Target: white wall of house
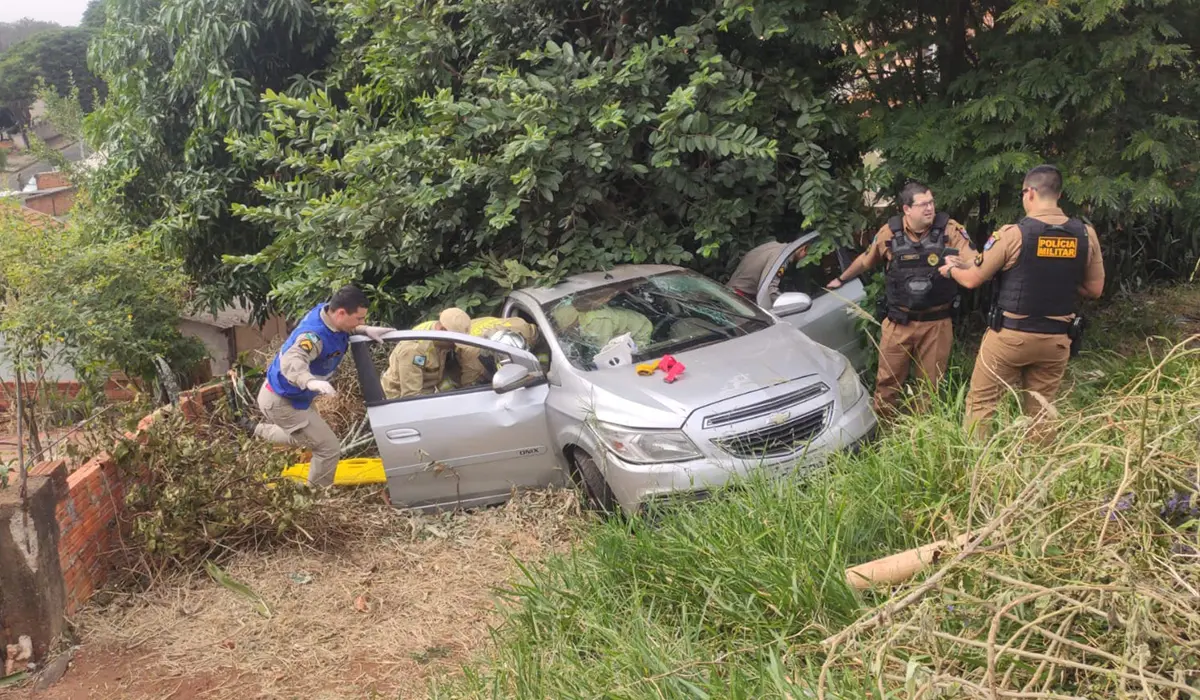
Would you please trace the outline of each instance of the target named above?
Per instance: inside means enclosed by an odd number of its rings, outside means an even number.
[[[49,381],[68,382],[76,380],[76,375],[71,367],[61,362],[52,362],[47,365],[45,378]],[[12,365],[9,361],[3,336],[0,336],[0,380],[7,382],[15,381],[15,373]],[[31,377],[25,381],[31,381]]]
[[[210,358],[211,370],[214,376],[227,372],[231,366],[229,339],[224,330],[216,326],[191,320],[181,319],[178,328],[183,335],[196,338],[202,342]]]

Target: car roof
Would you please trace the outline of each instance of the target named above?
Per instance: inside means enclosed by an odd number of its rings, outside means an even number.
[[[520,290],[540,305],[555,301],[566,296],[617,283],[672,272],[686,271],[682,267],[667,265],[620,265],[609,270],[577,274],[566,278],[553,287],[530,287]]]

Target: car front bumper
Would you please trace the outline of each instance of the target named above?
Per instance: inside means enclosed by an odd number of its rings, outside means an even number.
[[[600,450],[596,460],[617,500],[629,512],[635,512],[644,501],[670,494],[684,494],[690,492],[706,494],[733,479],[763,468],[777,474],[811,470],[823,464],[830,453],[842,450],[856,451],[873,438],[877,429],[876,418],[870,407],[869,397],[865,394],[847,411],[835,414],[835,420],[810,442],[805,450],[780,457],[751,460],[739,459],[723,452],[710,442],[702,449],[707,453],[703,458],[682,462],[647,464],[630,463],[605,450]]]

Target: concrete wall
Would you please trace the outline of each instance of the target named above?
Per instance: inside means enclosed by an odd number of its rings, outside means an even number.
[[[0,614],[0,649],[9,644],[16,644],[20,636],[29,635],[33,643],[34,661],[40,663],[48,654],[64,631],[66,597],[59,555],[60,543],[59,525],[55,513],[56,502],[64,489],[65,467],[59,465],[42,476],[31,476],[28,485],[28,513],[21,506],[16,483],[0,491]]]

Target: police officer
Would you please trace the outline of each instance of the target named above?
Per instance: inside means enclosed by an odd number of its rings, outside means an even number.
[[[989,329],[984,336],[971,379],[964,421],[967,430],[977,436],[985,436],[1000,399],[1011,387],[1022,391],[1022,407],[1024,414],[1037,417],[1043,408],[1034,391],[1048,403],[1055,399],[1071,352],[1071,342],[1082,330],[1075,313],[1079,297],[1094,299],[1102,295],[1105,275],[1099,242],[1094,227],[1064,214],[1057,204],[1062,191],[1062,174],[1053,165],[1040,165],[1027,172],[1022,189],[1022,202],[1026,215],[1019,223],[1003,227],[988,240],[974,267],[962,269],[950,261],[941,271],[965,287],[974,289],[998,274]]]
[[[753,300],[757,298],[758,290],[767,275],[775,273],[769,287],[769,296],[772,304],[780,294],[779,287],[781,278],[787,267],[781,267],[776,271],[769,267],[789,244],[771,241],[758,246],[749,251],[739,263],[726,286],[742,297]],[[801,247],[793,254],[791,262],[796,263],[804,256],[805,248]]]
[[[268,369],[267,376],[256,400],[267,422],[257,423],[246,421],[242,425],[255,436],[280,444],[309,448],[313,452],[307,482],[313,486],[330,486],[333,482],[340,453],[339,439],[311,405],[317,395],[335,395],[335,390],[328,380],[340,364],[349,347],[351,333],[363,334],[378,342],[391,328],[364,325],[368,302],[366,296],[354,286],[345,286],[337,291],[328,303],[319,305],[308,312],[284,343]]]
[[[929,188],[919,182],[909,182],[900,193],[903,215],[893,217],[877,232],[870,247],[841,274],[827,285],[832,290],[882,262],[886,263],[887,316],[882,325],[874,405],[877,415],[893,415],[900,400],[901,389],[915,359],[918,378],[933,388],[945,373],[953,336],[951,314],[958,287],[938,272],[948,253],[974,250],[965,229],[945,214],[936,212],[934,197]],[[919,400],[922,408],[926,402],[923,394]]]
[[[389,399],[402,398],[433,393],[472,385],[482,378],[484,371],[477,358],[470,358],[463,355],[461,347],[452,342],[427,340],[405,341],[398,343],[389,356],[389,365],[381,381],[385,396]],[[437,321],[426,322],[413,327],[417,331],[445,331],[463,334],[469,334],[471,320],[465,311],[452,307],[441,312]],[[451,368],[450,351],[455,351],[454,363],[457,367]]]

